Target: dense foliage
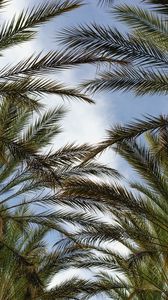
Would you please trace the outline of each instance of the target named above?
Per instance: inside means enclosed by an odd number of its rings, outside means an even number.
[[[60,132],[60,122],[65,113],[63,106],[58,106],[49,110],[41,104],[42,95],[51,94],[94,103],[83,91],[96,92],[110,90],[134,91],[135,95],[154,94],[167,95],[167,41],[168,29],[167,25],[168,9],[167,0],[143,0],[144,6],[130,6],[125,4],[114,6],[115,1],[96,1],[101,6],[106,5],[118,19],[129,26],[128,33],[124,34],[112,28],[97,24],[85,25],[66,29],[62,32],[61,39],[66,49],[54,52],[33,54],[25,60],[11,66],[5,66],[0,71],[0,232],[0,300],[25,300],[88,299],[98,294],[111,299],[154,299],[159,300],[168,298],[167,279],[168,258],[167,243],[168,234],[167,217],[168,207],[167,203],[168,189],[167,180],[168,172],[167,153],[168,145],[167,116],[150,117],[132,122],[124,126],[116,125],[109,131],[107,139],[96,146],[69,144],[59,148],[51,147],[53,140]],[[80,7],[84,3],[79,0],[48,2],[24,11],[7,23],[2,24],[0,31],[0,50],[2,54],[8,48],[33,39],[40,25],[59,15]],[[93,64],[101,63],[103,67],[96,79],[84,82],[80,88],[69,88],[57,81],[49,78],[49,74],[86,63]],[[109,147],[125,160],[136,174],[134,182],[127,181],[117,171],[97,162],[94,156]],[[55,274],[73,267],[93,271],[93,276],[89,281],[75,277],[67,280],[51,289],[47,288]],[[4,8],[8,1],[0,0],[0,9]],[[47,236],[52,232],[54,237],[52,242]],[[102,180],[107,175],[108,181]]]

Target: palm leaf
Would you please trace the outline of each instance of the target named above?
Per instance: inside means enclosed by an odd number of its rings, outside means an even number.
[[[168,35],[168,30],[167,23],[164,19],[149,11],[145,9],[134,6],[124,5],[119,6],[115,7],[114,12],[118,19],[130,26],[133,30],[143,31],[143,33],[147,36],[151,35],[154,37],[159,37],[160,40],[166,40]]]
[[[4,83],[0,83],[0,94],[3,96],[7,96],[12,99],[16,99],[19,103],[20,100],[21,102],[33,107],[33,104],[35,100],[37,104],[37,97],[38,97],[44,94],[54,94],[67,98],[71,98],[71,97],[85,101],[89,103],[93,103],[93,102],[90,98],[83,94],[78,91],[78,90],[70,88],[66,88],[61,84],[51,80],[47,79],[43,79],[30,77],[26,77],[16,81],[11,82],[11,81]]]
[[[32,148],[37,147],[37,149],[44,146],[49,144],[51,141],[52,137],[56,136],[60,131],[60,127],[58,123],[62,118],[65,114],[65,109],[62,107],[58,107],[52,110],[49,110],[36,120],[34,124],[30,125],[27,129],[23,134],[21,140],[27,144],[32,145]]]
[[[9,2],[9,0],[0,0],[0,9],[3,9]]]
[[[164,1],[160,0],[142,0],[148,4],[152,5],[154,9],[158,11],[160,13],[164,14],[168,14],[168,5],[167,0],[162,0]]]
[[[107,139],[99,144],[99,145],[95,147],[94,151],[85,158],[84,161],[87,161],[92,158],[99,153],[103,151],[108,147],[111,147],[113,144],[122,142],[123,141],[128,141],[138,137],[143,134],[149,131],[152,132],[157,132],[167,127],[167,117],[162,115],[158,117],[148,116],[141,120],[136,120],[135,122],[129,123],[126,126],[116,125],[110,130],[108,132],[109,135]]]
[[[101,56],[95,57],[95,55],[80,55],[76,54],[75,58],[73,53],[69,52],[65,53],[65,51],[60,51],[58,52],[50,52],[45,55],[42,56],[40,52],[38,55],[33,55],[12,67],[4,67],[1,71],[0,77],[3,78],[8,79],[17,80],[19,76],[30,75],[30,76],[34,76],[35,74],[42,75],[46,73],[53,72],[55,72],[55,70],[60,70],[67,69],[71,67],[87,63],[90,64],[94,64],[107,63],[111,64],[116,63],[116,64],[121,62],[120,61],[114,60],[104,56],[104,57]]]
[[[64,29],[60,37],[60,41],[66,45],[68,49],[74,50],[83,53],[83,49],[85,49],[85,52],[89,54],[104,55],[118,60],[130,62],[134,62],[143,65],[150,66],[150,65],[166,67],[168,59],[166,54],[160,49],[156,47],[156,45],[149,41],[144,40],[139,38],[137,40],[135,37],[121,34],[120,32],[109,27],[102,26],[97,24],[93,24],[86,26],[79,26],[76,28]]]
[[[154,95],[152,94],[167,95],[167,72],[157,70],[157,71],[146,70],[142,68],[136,69],[138,68],[132,68],[124,67],[114,71],[106,72],[99,74],[99,77],[93,80],[88,81],[84,82],[81,86],[83,88],[87,91],[95,92],[105,90],[110,91],[114,91],[118,90],[127,91],[133,90],[137,96],[142,96],[148,94]]]
[[[81,6],[81,1],[73,0],[67,1],[57,1],[57,3],[44,3],[32,8],[31,11],[26,10],[22,11],[18,17],[14,16],[12,20],[7,23],[3,24],[0,31],[0,37],[1,45],[0,47],[2,50],[9,47],[29,40],[33,38],[35,33],[35,28],[40,25],[48,21],[54,17],[70,11]]]

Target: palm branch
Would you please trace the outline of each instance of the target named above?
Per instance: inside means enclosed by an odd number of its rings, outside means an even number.
[[[57,81],[49,80],[47,76],[49,72],[57,70],[65,69],[74,65],[79,65],[86,62],[86,56],[79,56],[74,60],[70,51],[66,53],[54,52],[33,54],[21,61],[15,65],[11,66],[8,65],[1,68],[0,73],[0,80],[1,90],[0,94],[2,99],[6,97],[11,99],[16,105],[27,105],[37,109],[37,110],[41,108],[39,101],[44,94],[55,94],[61,97],[79,99],[90,103],[94,102],[90,98],[83,94],[77,89],[65,87],[65,85]],[[28,41],[35,37],[35,35],[38,30],[39,26],[47,22],[56,17],[72,10],[78,8],[82,5],[82,2],[77,0],[69,0],[67,1],[60,1],[40,4],[30,9],[24,9],[18,16],[14,16],[13,19],[2,24],[0,32],[1,50],[3,51],[12,46],[21,44],[23,42]],[[97,63],[112,62],[107,58],[96,58],[90,55],[87,58],[89,62],[94,64]],[[8,3],[5,1],[0,1],[2,6]],[[39,76],[35,78],[36,74]]]
[[[81,180],[64,188],[64,193],[76,198],[82,196],[85,201],[92,199],[95,206],[100,203],[111,219],[110,223],[98,216],[96,221],[94,217],[91,226],[88,222],[88,227],[84,226],[73,235],[74,241],[74,245],[69,241],[63,241],[63,245],[70,251],[79,249],[81,256],[72,257],[70,264],[81,269],[88,268],[93,271],[96,276],[93,290],[85,294],[88,298],[101,292],[112,299],[154,299],[167,299],[167,236],[168,232],[167,221],[167,194],[168,190],[167,183],[167,165],[163,159],[166,154],[166,146],[162,150],[162,156],[159,160],[157,149],[163,141],[157,138],[157,133],[153,133],[148,136],[148,144],[142,144],[138,141],[133,140],[121,142],[113,149],[124,158],[139,176],[139,180],[129,182],[129,186],[124,188],[123,184],[115,183],[98,183],[91,180]],[[118,250],[112,250],[113,242],[117,242],[118,246]],[[121,253],[119,249],[122,245],[124,248]],[[102,269],[108,271],[101,273]]]
[[[52,150],[48,149],[46,153],[42,151],[45,146],[52,145],[52,140],[60,131],[59,123],[65,112],[65,110],[61,107],[46,111],[40,115],[34,115],[31,110],[22,106],[14,107],[10,100],[6,99],[1,102],[0,111],[1,120],[0,131],[1,138],[0,195],[0,258],[3,264],[0,289],[4,299],[33,299],[37,293],[37,299],[53,299],[60,295],[61,299],[67,299],[67,295],[73,297],[77,294],[83,293],[85,284],[85,291],[90,287],[85,282],[79,279],[73,279],[73,285],[70,281],[65,282],[49,291],[46,290],[46,286],[57,272],[62,269],[66,269],[69,261],[69,254],[65,260],[65,254],[58,263],[58,251],[50,254],[43,252],[40,248],[46,249],[45,245],[39,241],[50,230],[56,232],[55,239],[57,241],[57,235],[60,234],[72,241],[74,240],[71,230],[65,229],[64,225],[67,224],[78,227],[92,225],[92,219],[87,212],[88,207],[94,209],[94,203],[85,203],[82,198],[78,201],[67,195],[63,195],[62,191],[63,187],[77,180],[81,180],[87,176],[114,176],[119,178],[119,173],[116,171],[93,161],[82,166],[81,162],[88,152],[92,151],[92,147],[86,144],[78,146],[74,144],[66,145],[59,149]],[[10,294],[6,294],[6,286],[10,286]],[[70,211],[73,207],[74,212]]]
[[[65,249],[58,250],[48,250],[47,234],[50,232],[50,229],[40,225],[33,227],[26,223],[24,223],[20,226],[9,219],[5,225],[5,230],[3,238],[0,242],[0,258],[1,262],[0,279],[1,277],[0,288],[1,296],[4,300],[11,299],[17,299],[21,300],[30,299],[55,299],[55,297],[61,299],[72,299],[82,292],[82,288],[86,285],[86,281],[75,278],[65,281],[51,289],[47,288],[55,274],[64,269],[70,257],[67,253]],[[22,214],[24,216],[29,209],[29,206],[25,205],[24,207],[18,208],[15,212],[15,216]]]
[[[62,14],[70,11],[81,6],[82,2],[74,0],[70,1],[57,1],[57,3],[43,3],[38,6],[34,6],[31,10],[26,10],[22,11],[18,17],[14,16],[12,20],[2,25],[0,33],[1,47],[2,50],[16,44],[30,40],[36,32],[36,28],[42,24],[47,22],[53,18]]]
[[[103,90],[115,91],[118,90],[129,91],[134,91],[136,95],[153,94],[157,93],[163,95],[167,94],[166,86],[167,68],[167,38],[168,32],[166,16],[166,4],[161,1],[143,1],[153,3],[154,12],[142,7],[127,5],[122,5],[115,7],[112,11],[119,20],[127,24],[131,29],[130,33],[125,34],[108,26],[104,26],[96,23],[84,26],[83,25],[63,30],[60,39],[67,49],[74,50],[74,58],[77,53],[84,53],[91,55],[107,56],[112,59],[120,61],[121,63],[110,71],[105,71],[98,73],[96,78],[88,82],[84,82],[83,87],[92,92]],[[122,66],[122,60],[128,63]]]
[[[163,0],[144,0],[144,2],[149,4],[160,13],[163,14],[168,14],[168,4],[166,0],[162,1]]]
[[[93,158],[98,154],[102,152],[107,148],[112,146],[118,143],[120,143],[128,141],[135,140],[144,135],[149,133],[156,133],[159,138],[162,136],[163,141],[161,142],[166,143],[167,141],[167,116],[165,115],[156,116],[152,116],[148,115],[148,116],[144,117],[144,119],[137,119],[134,121],[129,123],[122,126],[119,124],[114,125],[109,131],[108,129],[108,135],[106,139],[95,146],[93,151],[89,155],[84,158],[84,162],[86,162]],[[158,144],[157,147],[158,149]]]

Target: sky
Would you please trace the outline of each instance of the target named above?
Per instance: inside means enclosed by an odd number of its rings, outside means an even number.
[[[82,102],[70,101],[64,103],[69,111],[62,123],[63,133],[54,142],[54,146],[58,147],[69,142],[75,142],[79,144],[84,142],[93,143],[97,143],[106,137],[106,130],[116,123],[123,124],[136,118],[142,118],[145,114],[156,115],[164,113],[168,110],[168,104],[167,97],[152,96],[136,97],[131,93],[122,92],[108,93],[105,92],[94,95],[95,105],[90,105]],[[108,24],[115,27],[120,30],[124,29],[123,25],[117,23],[112,14],[96,6],[96,1],[92,0],[88,0],[88,4],[80,9],[57,18],[48,24],[42,26],[36,40],[30,43],[26,43],[8,50],[5,54],[3,58],[1,56],[0,66],[7,63],[15,63],[21,59],[27,57],[33,53],[37,53],[42,50],[47,51],[52,50],[56,50],[60,47],[57,40],[58,34],[62,28],[72,25],[85,24],[93,21],[102,24]],[[88,66],[54,74],[55,78],[69,85],[74,86],[84,79],[87,79],[96,74],[96,70]],[[101,160],[112,167],[117,169],[125,176],[130,178],[131,175],[129,167],[111,151],[107,151],[102,157]],[[18,13],[23,8],[28,7],[43,2],[40,0],[11,0],[10,4],[4,13],[4,18],[13,18],[14,12]],[[49,107],[53,107],[63,102],[57,97],[53,96],[47,97],[45,104]],[[140,1],[135,1],[127,0],[126,3],[139,3]]]

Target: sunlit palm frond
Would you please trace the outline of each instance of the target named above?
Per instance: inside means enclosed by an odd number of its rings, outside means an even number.
[[[19,76],[29,75],[33,76],[36,74],[40,75],[51,72],[55,72],[55,70],[62,70],[76,66],[84,64],[100,64],[100,63],[104,64],[106,63],[111,64],[116,63],[116,64],[121,62],[114,59],[114,60],[105,56],[98,56],[86,54],[82,55],[77,53],[74,58],[74,52],[68,51],[65,54],[65,51],[53,52],[52,51],[44,55],[40,54],[36,55],[33,55],[26,59],[13,66],[7,66],[2,69],[0,74],[0,78],[10,79],[18,79]],[[123,63],[124,65],[124,60]]]
[[[83,292],[88,292],[89,288],[91,285],[91,283],[87,283],[87,281],[82,279],[79,279],[74,277],[74,278],[71,279],[63,282],[58,286],[57,285],[49,291],[44,293],[42,296],[42,299],[47,300],[49,299],[54,300],[58,298],[62,300],[73,299],[77,299],[82,296]]]
[[[17,81],[0,83],[0,94],[3,96],[7,96],[18,99],[18,103],[20,99],[21,99],[25,100],[25,104],[26,106],[26,99],[28,103],[30,106],[29,100],[36,100],[36,98],[44,94],[54,94],[62,97],[78,99],[91,103],[93,102],[90,98],[83,94],[78,91],[78,90],[70,88],[69,89],[63,86],[63,85],[52,80],[46,79],[36,78],[26,77],[28,78],[23,78]]]
[[[7,5],[8,5],[9,1],[10,0],[0,0],[0,9],[2,9]],[[2,10],[2,11],[3,11],[4,10]]]
[[[160,115],[159,117],[147,116],[144,119],[140,120],[139,119],[124,126],[119,125],[115,125],[111,130],[108,130],[108,138],[95,147],[94,151],[87,156],[83,161],[87,161],[92,158],[99,153],[103,151],[107,148],[110,147],[116,143],[119,143],[123,141],[128,141],[138,137],[149,131],[150,132],[156,132],[160,131],[168,126],[167,120],[167,116]]]
[[[138,96],[142,96],[147,94],[151,94],[166,95],[167,93],[167,73],[163,71],[159,70],[156,71],[146,70],[142,68],[138,69],[139,68],[129,67],[131,68],[126,67],[126,68],[122,67],[112,71],[100,73],[96,79],[84,82],[81,86],[83,88],[87,91],[95,92],[106,91],[115,91],[119,90],[124,91],[132,91]]]
[[[159,35],[160,40],[164,39],[164,41],[167,37],[168,33],[168,29],[166,20],[158,15],[153,13],[149,10],[148,10],[134,6],[126,5],[120,5],[122,6],[117,6],[113,9],[114,13],[120,21],[124,22],[128,25],[134,30],[139,31],[144,31],[142,32],[146,35],[144,36],[151,35],[154,37],[158,37]]]
[[[143,2],[151,5],[153,9],[159,12],[159,13],[167,15],[168,13],[168,5],[167,0],[143,0]]]
[[[77,8],[81,6],[81,1],[74,0],[70,1],[59,1],[56,3],[44,3],[34,7],[30,10],[23,10],[18,17],[14,16],[12,20],[8,22],[3,24],[0,31],[0,39],[1,43],[0,48],[2,50],[9,47],[29,40],[34,37],[36,27],[48,21],[54,17],[60,15],[73,9]]]
[[[51,110],[49,110],[40,117],[38,117],[36,121],[31,125],[29,125],[23,133],[21,139],[28,147],[28,145],[35,149],[35,148],[39,149],[39,147],[42,147],[50,144],[52,137],[53,137],[60,133],[60,127],[57,123],[62,119],[65,114],[65,109],[62,107],[56,107],[55,109]]]
[[[114,59],[131,62],[137,63],[142,65],[155,66],[162,66],[166,67],[168,59],[166,54],[160,49],[156,47],[156,45],[149,41],[144,40],[139,38],[137,39],[130,35],[125,35],[116,30],[109,27],[102,26],[98,24],[94,24],[86,26],[79,26],[76,28],[71,28],[65,29],[59,39],[69,48],[73,50],[78,49],[82,54],[84,48],[86,53],[94,53],[98,55],[106,55]]]

